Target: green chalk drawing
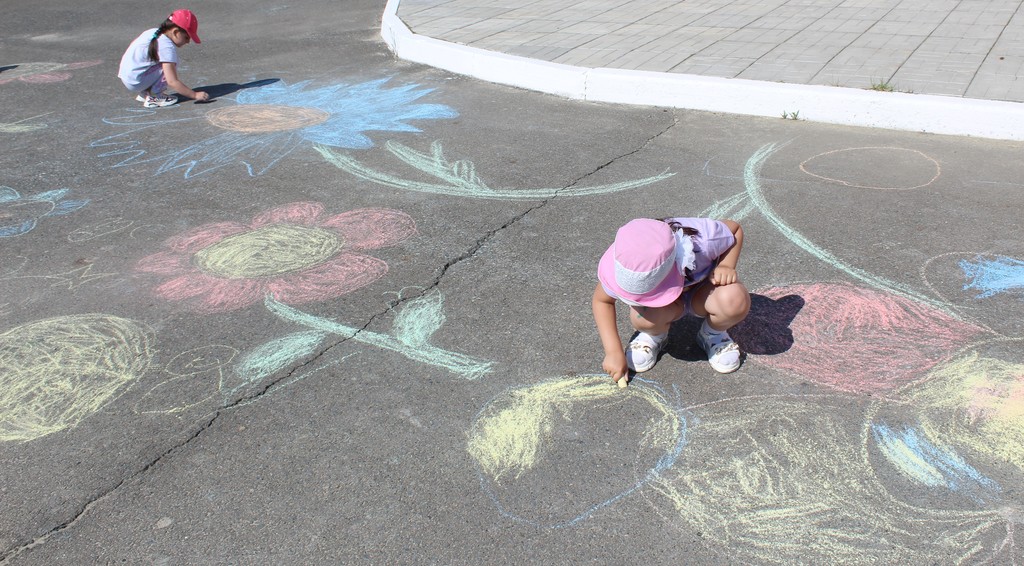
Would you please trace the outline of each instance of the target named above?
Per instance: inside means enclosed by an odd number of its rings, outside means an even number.
[[[315,145],[315,149],[329,162],[359,178],[390,187],[420,192],[485,199],[544,199],[556,196],[571,197],[605,194],[632,189],[658,182],[674,175],[668,172],[653,176],[625,182],[585,187],[545,188],[537,189],[492,189],[478,176],[473,162],[464,160],[450,162],[443,155],[441,142],[432,142],[430,154],[417,151],[396,142],[388,141],[385,146],[391,153],[410,166],[441,181],[440,183],[430,183],[401,178],[371,169],[349,155],[337,152],[324,145]]]
[[[410,346],[421,346],[427,344],[432,334],[438,330],[445,320],[443,313],[443,298],[439,292],[427,294],[411,301],[400,311],[396,315],[393,325],[393,334],[396,339]]]
[[[713,204],[701,212],[699,216],[710,218],[728,218],[737,221],[743,220],[747,215],[756,210],[754,205],[750,201],[748,194],[743,192],[719,201]]]
[[[314,354],[321,343],[329,334],[319,331],[302,331],[272,340],[257,347],[245,355],[234,368],[235,374],[242,378],[243,384],[226,393],[232,393],[243,385],[249,383],[254,383],[278,371],[288,367],[303,358]]]
[[[831,253],[821,248],[785,223],[773,210],[763,193],[759,178],[761,169],[766,160],[777,150],[776,144],[766,144],[751,156],[746,163],[744,170],[744,181],[746,192],[752,203],[763,216],[770,221],[781,234],[799,247],[818,259],[845,273],[878,289],[885,290],[900,296],[930,305],[959,320],[961,317],[951,310],[946,303],[920,294],[907,286],[873,274],[847,264]]]
[[[393,351],[417,362],[444,368],[464,379],[474,380],[491,371],[493,363],[431,345],[426,341],[444,321],[443,300],[440,294],[435,292],[411,301],[396,317],[394,336],[355,328],[297,310],[274,299],[269,295],[264,298],[265,306],[273,313],[281,318],[317,331],[328,332],[369,345]]]
[[[52,112],[42,114],[38,115],[13,122],[7,123],[0,123],[0,133],[21,133],[43,129],[47,127],[47,124],[25,124],[25,122],[51,114]]]

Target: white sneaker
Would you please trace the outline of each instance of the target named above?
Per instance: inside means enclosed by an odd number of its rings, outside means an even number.
[[[703,326],[697,335],[698,343],[708,356],[708,360],[713,369],[720,373],[730,373],[737,370],[741,364],[741,354],[738,346],[725,331],[714,337],[705,332]]]
[[[638,373],[647,371],[654,367],[657,361],[659,353],[667,338],[660,341],[655,340],[648,334],[644,333],[640,333],[629,343],[625,354],[628,367]]]
[[[160,94],[156,96],[146,96],[142,106],[148,108],[154,108],[172,105],[178,102],[177,96]]]

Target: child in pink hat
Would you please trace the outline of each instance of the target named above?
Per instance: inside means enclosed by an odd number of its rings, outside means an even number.
[[[639,373],[652,369],[667,339],[670,325],[688,313],[705,319],[696,339],[707,354],[711,366],[720,373],[729,373],[739,368],[741,361],[740,351],[727,332],[746,317],[750,307],[749,293],[737,277],[736,268],[742,247],[743,231],[739,224],[731,220],[681,218],[635,219],[620,228],[613,243],[602,256],[598,268],[599,282],[593,294],[592,307],[596,325],[605,353],[602,367],[621,386],[625,386],[629,368]],[[630,322],[638,333],[623,351],[616,320],[616,300],[628,304]]]
[[[200,101],[209,100],[208,92],[192,90],[181,81],[177,75],[178,49],[191,41],[197,44],[201,43],[197,33],[198,20],[191,10],[180,9],[175,11],[158,27],[145,31],[134,40],[122,56],[118,76],[128,90],[137,94],[136,100],[143,102],[145,108],[154,108],[175,104],[178,100],[177,96],[167,95],[164,91],[168,86],[181,95]]]

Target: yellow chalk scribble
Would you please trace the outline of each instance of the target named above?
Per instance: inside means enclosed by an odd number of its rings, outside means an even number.
[[[619,389],[605,376],[582,376],[556,379],[508,391],[494,400],[481,412],[469,433],[468,450],[484,474],[496,482],[507,476],[516,478],[536,465],[552,432],[554,418],[559,415],[567,420],[593,407],[594,403],[622,402],[632,399],[640,399],[650,404],[657,411],[645,431],[640,443],[660,448],[667,452],[673,449],[682,433],[678,414],[657,390],[637,384],[626,389]]]
[[[197,252],[194,257],[195,265],[207,273],[230,279],[237,279],[274,276],[297,271],[318,265],[331,258],[341,249],[343,242],[337,234],[320,228],[294,225],[281,223],[271,225],[228,237]]]
[[[917,410],[921,428],[929,439],[940,444],[956,447],[973,456],[972,461],[981,458],[983,464],[995,467],[1007,462],[1019,471],[1024,470],[1024,364],[982,356],[978,351],[972,351],[936,369],[924,383],[907,391],[906,398]]]
[[[87,314],[41,320],[20,326],[0,334],[0,441],[28,441],[74,426],[121,394],[125,386],[143,375],[150,363],[152,336],[149,330],[130,320],[101,314]]]
[[[46,128],[47,124],[26,124],[25,122],[51,114],[52,112],[42,114],[38,115],[13,122],[7,123],[0,122],[0,133],[22,133]]]
[[[661,515],[685,532],[696,531],[735,561],[771,564],[814,563],[849,564],[880,563],[954,563],[990,552],[1006,530],[991,514],[947,513],[919,509],[895,500],[880,483],[861,451],[864,408],[856,398],[814,396],[805,398],[765,397],[728,400],[691,409],[685,449],[673,468],[661,474],[644,493]]]

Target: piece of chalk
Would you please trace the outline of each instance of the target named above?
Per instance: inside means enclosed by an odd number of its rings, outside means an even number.
[[[617,384],[619,388],[626,388],[628,384],[628,379],[626,376],[622,376],[617,382]]]

